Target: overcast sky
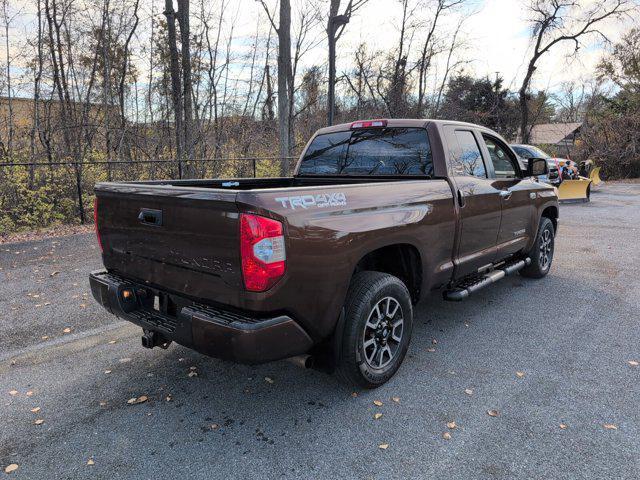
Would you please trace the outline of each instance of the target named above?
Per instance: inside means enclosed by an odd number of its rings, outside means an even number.
[[[530,49],[529,45],[530,33],[527,17],[526,0],[471,0],[466,7],[443,23],[444,34],[450,34],[460,17],[466,17],[462,32],[467,46],[459,54],[469,62],[465,67],[468,72],[480,76],[494,77],[497,72],[503,76],[507,87],[517,88],[517,82],[521,79]],[[371,51],[392,49],[398,42],[401,10],[398,0],[371,0],[353,18],[339,44],[338,71],[350,70],[353,52],[359,43],[366,42]],[[580,50],[579,59],[568,62],[567,55],[572,45],[559,46],[541,60],[533,84],[534,88],[549,88],[553,91],[561,82],[574,80],[585,82],[592,76],[594,67],[603,55],[605,46],[595,38]],[[257,19],[261,16],[263,29],[268,25],[261,8],[255,0],[234,0],[231,5],[226,28],[233,24],[235,35],[234,47],[239,55],[248,47],[250,38],[256,31]],[[33,16],[35,0],[14,0],[9,2],[11,13],[21,12],[10,32],[10,47],[14,54],[19,50],[27,32],[34,27]],[[304,58],[304,65],[326,64],[326,42],[321,26],[317,30],[318,46]],[[601,27],[613,42],[632,26],[633,20],[610,22]],[[144,0],[144,16],[138,41],[143,43],[153,1],[156,15],[161,15],[163,0]],[[430,12],[428,8],[416,12],[415,18],[428,20]],[[328,0],[316,0],[322,12],[328,9]],[[0,48],[1,56],[0,63],[4,63],[5,50],[3,38]],[[424,30],[416,33],[415,49]],[[599,0],[582,0],[585,7]],[[210,5],[219,4],[221,0],[211,0]],[[269,4],[275,7],[276,0],[267,0]]]

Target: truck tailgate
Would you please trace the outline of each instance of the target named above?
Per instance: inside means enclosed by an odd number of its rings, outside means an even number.
[[[237,193],[224,190],[137,184],[98,184],[96,188],[97,206],[97,226],[103,246],[103,257],[106,268],[129,278],[138,279],[167,288],[186,295],[208,298],[215,301],[220,294],[240,290],[242,283],[239,246],[238,210],[235,201]]]

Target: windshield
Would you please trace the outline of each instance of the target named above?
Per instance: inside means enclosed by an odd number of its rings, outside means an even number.
[[[433,172],[432,156],[428,137],[426,131],[420,128],[384,128],[380,129],[365,129],[317,135],[307,150],[299,168],[298,175],[409,175],[430,176]]]
[[[531,158],[540,158],[545,159],[552,158],[548,154],[536,147],[532,146],[512,146],[513,150],[521,157],[526,159]]]

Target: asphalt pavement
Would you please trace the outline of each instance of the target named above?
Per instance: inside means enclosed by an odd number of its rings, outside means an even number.
[[[640,340],[640,184],[606,184],[592,195],[592,203],[563,205],[551,274],[539,281],[512,276],[460,303],[444,302],[435,294],[418,304],[409,354],[395,378],[375,391],[355,391],[330,376],[283,361],[254,367],[222,362],[175,345],[166,350],[141,348],[138,328],[115,318],[96,305],[88,288],[87,273],[101,266],[93,235],[78,235],[0,246],[0,477],[38,479],[60,478],[211,479],[256,478],[324,479],[489,478],[640,478]],[[11,474],[2,473],[11,464],[19,465]]]

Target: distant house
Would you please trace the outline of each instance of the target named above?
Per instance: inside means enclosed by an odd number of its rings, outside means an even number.
[[[534,125],[531,131],[529,143],[536,145],[553,145],[557,147],[569,149],[575,145],[576,141],[579,136],[582,125],[582,123],[552,123],[544,124]]]
[[[0,144],[4,144],[8,140],[10,120],[12,118],[14,148],[18,150],[28,146],[30,132],[33,127],[34,113],[34,98],[0,96]],[[55,141],[61,141],[62,132],[64,127],[61,123],[61,104],[57,98],[41,98],[38,103],[39,114],[41,129]],[[87,125],[102,138],[104,131],[103,123],[104,119],[104,104],[91,102],[88,106]],[[88,104],[78,102],[70,102],[75,115],[75,121],[80,122],[83,118],[82,113]],[[112,118],[117,118],[119,110],[117,106],[113,105],[106,107],[110,110]],[[69,125],[72,130],[76,129],[77,124]]]

